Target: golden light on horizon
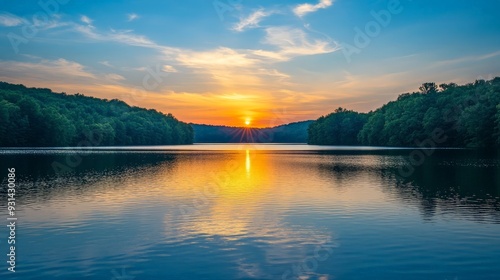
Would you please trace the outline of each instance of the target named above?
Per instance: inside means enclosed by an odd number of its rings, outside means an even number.
[[[245,121],[245,125],[248,126],[251,124],[251,120],[247,118]]]

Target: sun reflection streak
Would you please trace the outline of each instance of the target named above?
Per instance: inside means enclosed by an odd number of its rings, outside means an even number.
[[[251,163],[249,150],[247,148],[246,151],[246,169],[247,179],[250,175]]]

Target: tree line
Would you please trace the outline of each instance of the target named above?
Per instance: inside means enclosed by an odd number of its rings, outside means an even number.
[[[462,85],[451,83],[446,84],[424,83],[417,92],[401,94],[396,101],[392,101],[375,110],[365,114],[341,108],[326,116],[321,117],[309,126],[308,133],[308,143],[322,145],[361,145],[384,146],[401,146],[405,147],[416,146],[436,133],[442,134],[444,141],[437,146],[483,148],[500,147],[500,77],[488,81],[478,80],[473,83]]]
[[[191,124],[194,130],[194,142],[199,143],[307,143],[307,129],[312,121],[301,121],[268,128],[248,128],[210,125],[200,124]]]
[[[129,106],[124,102],[116,99],[110,100],[88,97],[81,94],[69,95],[62,93],[54,93],[50,89],[36,88],[28,88],[24,86],[0,82],[0,147],[16,147],[75,146],[81,143],[88,143],[90,139],[91,145],[107,146],[189,144],[193,142],[193,130],[191,126],[179,121],[170,114],[164,114],[155,110]]]

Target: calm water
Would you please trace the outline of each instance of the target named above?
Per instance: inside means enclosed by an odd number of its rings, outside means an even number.
[[[438,150],[417,167],[408,164],[408,155],[414,150],[373,148],[319,147],[296,145],[198,145],[179,147],[137,147],[133,149],[80,151],[51,149],[25,150],[0,150],[0,177],[3,181],[0,198],[2,224],[7,224],[5,181],[8,167],[15,167],[19,183],[17,190],[17,266],[15,275],[7,270],[7,231],[4,225],[0,231],[0,279],[339,279],[498,279],[500,271],[500,158],[497,153],[466,150]]]

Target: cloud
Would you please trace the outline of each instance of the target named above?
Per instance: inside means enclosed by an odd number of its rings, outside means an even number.
[[[24,19],[21,18],[11,14],[0,14],[0,26],[11,27],[18,26],[24,23],[25,22]]]
[[[106,33],[97,31],[94,27],[90,25],[86,26],[77,24],[73,24],[72,30],[76,32],[80,33],[92,39],[100,41],[109,41],[126,44],[127,45],[143,47],[165,50],[170,48],[159,45],[145,36],[141,35],[134,34],[131,30],[112,30]]]
[[[447,60],[444,60],[438,61],[432,64],[433,67],[439,67],[453,65],[463,63],[471,62],[475,62],[493,58],[499,56],[500,56],[500,51],[496,51],[491,53],[474,55],[461,57]]]
[[[282,60],[287,60],[294,56],[312,55],[330,53],[338,50],[339,48],[337,44],[328,41],[317,39],[313,40],[309,39],[306,33],[300,29],[288,27],[271,27],[266,29],[266,36],[263,42],[278,48],[278,52],[260,51],[257,54],[271,58]]]
[[[129,21],[130,22],[135,20],[139,18],[139,15],[138,15],[134,13],[129,13],[131,14],[127,14],[127,21]]]
[[[236,51],[230,48],[222,47],[215,50],[202,52],[188,51],[182,52],[177,56],[177,60],[184,65],[197,68],[202,68],[216,66],[246,67],[254,65],[259,61],[253,59],[246,54],[241,52]]]
[[[151,40],[144,36],[131,33],[131,31],[112,31],[112,32],[105,35],[104,39],[109,38],[109,40],[135,46],[138,46],[154,48],[160,47],[158,45]]]
[[[177,54],[173,59],[179,64],[192,69],[193,74],[206,75],[210,78],[207,85],[216,85],[241,91],[243,86],[247,89],[267,88],[268,89],[284,85],[289,76],[276,70],[271,68],[272,62],[276,62],[276,60],[271,61],[269,58],[256,55],[254,50],[238,50],[225,47],[220,47],[216,49],[203,52],[183,50]]]
[[[122,76],[114,73],[109,73],[111,74],[107,74],[104,76],[106,80],[117,81],[121,81],[126,79]]]
[[[169,73],[175,73],[179,71],[172,66],[170,65],[165,65],[162,67],[162,71]]]
[[[87,24],[90,25],[92,24],[93,20],[88,17],[84,15],[82,15],[80,19],[82,22]]]
[[[301,4],[296,6],[293,10],[293,11],[298,17],[302,17],[309,13],[314,12],[320,9],[324,9],[332,5],[333,1],[334,0],[319,0],[318,4],[313,5],[308,3]]]
[[[67,22],[60,22],[59,26],[66,26],[67,31],[76,32],[97,43],[107,42],[147,48],[154,50],[160,54],[161,71],[168,73],[178,73],[178,66],[182,66],[188,69],[179,75],[176,83],[170,83],[168,87],[185,90],[187,81],[197,80],[197,87],[202,86],[211,90],[215,90],[221,87],[238,89],[245,86],[251,89],[282,86],[290,85],[291,78],[285,73],[279,72],[274,65],[278,62],[287,61],[299,56],[321,54],[332,52],[336,50],[337,46],[329,40],[312,38],[301,29],[286,27],[270,27],[265,29],[265,38],[259,43],[263,44],[262,49],[235,49],[222,46],[207,50],[197,50],[178,48],[160,44],[143,35],[137,34],[130,30],[101,30],[93,26],[71,21]],[[241,30],[257,25],[264,15],[270,14],[269,11],[257,10],[239,25]],[[124,71],[145,71],[146,67],[115,67],[107,61],[101,61],[100,64]],[[123,81],[118,76],[108,76],[106,81]],[[97,80],[102,80],[103,75]]]
[[[4,69],[9,71],[0,71],[0,77],[7,77],[11,76],[16,77],[22,77],[39,80],[51,80],[55,81],[63,79],[96,79],[95,75],[85,70],[85,67],[78,63],[61,58],[56,60],[49,60],[43,59],[36,62],[3,61],[0,61],[0,69]]]
[[[239,32],[241,32],[248,28],[254,28],[259,26],[260,21],[264,18],[273,14],[273,12],[271,11],[266,11],[263,9],[259,9],[246,17],[242,18],[241,18],[239,22],[233,26],[232,30]]]
[[[111,65],[112,64],[108,61],[100,61],[99,63],[103,65],[108,67],[112,68],[115,66]]]

